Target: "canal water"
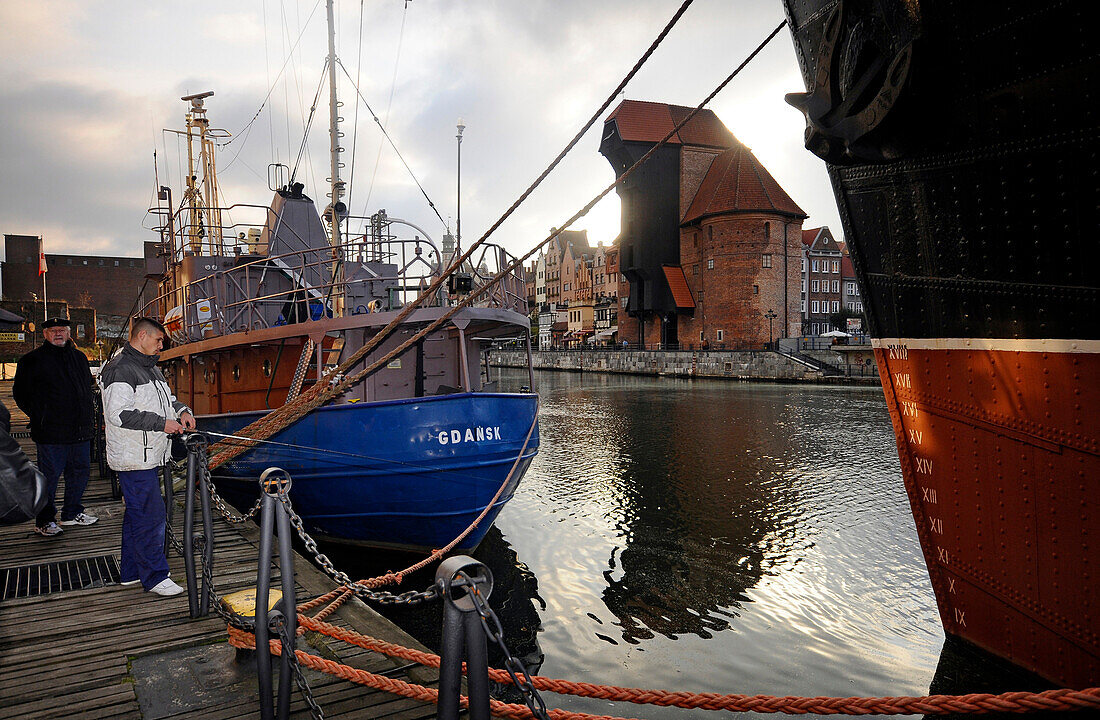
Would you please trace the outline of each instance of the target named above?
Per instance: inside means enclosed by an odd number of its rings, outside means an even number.
[[[937,671],[944,641],[902,481],[888,414],[880,389],[541,372],[535,376],[540,399],[541,449],[520,487],[474,556],[489,566],[497,579],[491,603],[504,623],[507,645],[539,675],[590,682],[681,691],[805,696],[925,695]],[[547,706],[592,713],[663,720],[704,713],[546,694]],[[439,611],[401,608],[384,612],[430,646],[439,648]],[[335,549],[338,559],[366,575],[408,564],[403,556],[372,558]],[[977,691],[982,670],[964,656],[961,686],[948,680],[936,691]],[[527,372],[505,371],[503,380],[516,389],[527,382]],[[416,590],[432,581],[429,573],[405,582]],[[1012,686],[998,676],[991,684]]]

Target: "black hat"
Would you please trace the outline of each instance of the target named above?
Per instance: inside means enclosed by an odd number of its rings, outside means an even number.
[[[55,317],[46,320],[42,325],[42,329],[46,329],[56,327],[71,327],[71,323],[69,319],[61,317]]]

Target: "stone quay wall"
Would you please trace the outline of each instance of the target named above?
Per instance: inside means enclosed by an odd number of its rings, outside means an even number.
[[[775,352],[765,351],[689,351],[597,350],[547,350],[533,352],[533,364],[536,369],[683,377],[722,378],[726,379],[861,385],[878,385],[878,377],[869,378],[824,376],[820,371],[809,368]],[[522,351],[498,351],[492,353],[491,361],[494,365],[512,367],[526,367],[526,353]]]

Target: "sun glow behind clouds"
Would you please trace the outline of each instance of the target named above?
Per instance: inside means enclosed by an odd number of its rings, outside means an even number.
[[[88,5],[60,0],[36,3],[0,3],[0,37],[10,54],[9,72],[0,77],[0,164],[20,170],[0,176],[0,231],[39,234],[45,216],[56,229],[45,238],[48,252],[80,251],[70,244],[80,237],[115,238],[113,254],[140,255],[141,219],[155,184],[151,154],[155,145],[179,197],[179,150],[161,140],[161,127],[180,128],[184,109],[179,96],[212,89],[211,122],[237,134],[267,101],[247,137],[238,138],[220,157],[226,202],[268,203],[266,168],[271,161],[294,162],[325,52],[324,11],[311,0],[240,9],[209,0],[178,6],[150,3]],[[480,236],[546,166],[638,58],[673,12],[658,0],[594,3],[567,1],[456,7],[440,0],[409,4],[388,129],[444,218],[453,224],[456,205],[454,118],[469,121],[462,149],[462,222],[464,239]],[[732,131],[751,148],[816,224],[838,224],[818,214],[836,215],[821,163],[801,148],[802,128],[798,113],[782,104],[782,93],[802,89],[788,38],[780,37],[712,106]],[[778,5],[733,7],[722,0],[698,0],[626,91],[626,98],[693,105],[782,18]],[[493,237],[521,255],[615,179],[598,149],[604,114],[564,163]],[[379,210],[443,231],[391,149],[384,145],[369,204],[365,203],[378,155],[379,132],[361,106],[355,130],[356,97],[340,71],[346,172],[352,168],[352,143],[356,140],[353,213]],[[337,52],[378,114],[386,115],[403,11],[401,2],[366,8],[362,70],[358,69],[358,3],[338,3]],[[328,172],[325,98],[321,100],[300,173],[313,197],[323,200]],[[588,230],[592,242],[610,242],[619,235],[619,200],[613,193],[572,227]],[[275,80],[301,31],[301,42],[282,75]]]

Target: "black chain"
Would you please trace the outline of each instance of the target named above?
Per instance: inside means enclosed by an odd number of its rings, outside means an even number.
[[[324,720],[324,713],[314,697],[300,666],[295,652],[291,650],[292,642],[289,636],[288,627],[285,617],[281,612],[272,616],[272,626],[282,643],[282,653],[288,660],[294,675],[295,682],[305,699],[310,709],[311,716],[316,720]]]
[[[504,666],[516,688],[520,690],[529,709],[538,720],[549,720],[547,708],[538,691],[534,686],[530,676],[523,662],[511,654],[504,641],[504,632],[499,620],[480,591],[478,584],[464,572],[460,571],[455,576],[458,581],[455,585],[466,588],[478,614],[484,631],[488,639],[496,643],[505,658]]]
[[[306,548],[313,556],[314,561],[336,582],[341,586],[352,590],[359,598],[383,605],[412,605],[437,599],[442,595],[441,588],[434,584],[423,590],[418,591],[412,590],[397,594],[388,591],[376,590],[362,583],[352,581],[346,573],[337,569],[327,555],[319,551],[317,543],[307,532],[301,519],[294,511],[290,500],[286,493],[280,493],[276,496],[284,506],[291,522]]]

